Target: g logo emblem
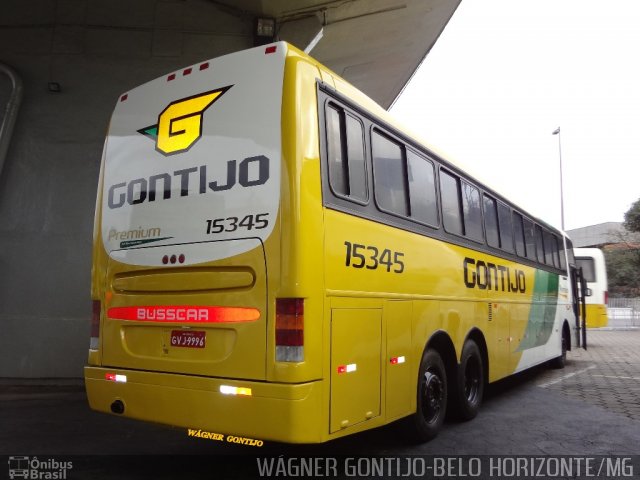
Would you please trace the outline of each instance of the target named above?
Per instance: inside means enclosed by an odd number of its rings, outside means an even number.
[[[170,103],[159,115],[157,124],[138,130],[138,132],[155,140],[156,144],[156,150],[167,156],[187,151],[202,136],[202,124],[204,112],[232,86],[229,86],[200,94]]]

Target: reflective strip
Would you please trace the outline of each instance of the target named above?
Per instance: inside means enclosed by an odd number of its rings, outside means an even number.
[[[221,385],[219,389],[221,394],[230,395],[238,395],[251,396],[252,392],[251,388],[243,387],[237,387],[225,385]]]
[[[105,379],[109,381],[113,381],[117,382],[126,383],[127,379],[126,375],[117,374],[113,373],[106,373],[105,375]]]
[[[339,374],[344,373],[348,373],[355,372],[357,369],[357,364],[350,364],[346,365],[341,365],[337,367],[337,371]]]

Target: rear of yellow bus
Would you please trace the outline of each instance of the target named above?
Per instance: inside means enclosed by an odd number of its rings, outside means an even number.
[[[319,257],[303,253],[322,238],[319,170],[317,160],[317,114],[313,108],[300,112],[300,105],[315,105],[315,79],[319,69],[282,42],[211,60],[168,74],[123,94],[116,103],[104,149],[96,209],[92,280],[93,317],[88,365],[85,369],[86,388],[91,409],[116,415],[233,436],[294,442],[318,442],[326,439],[326,390],[322,381],[323,307]],[[297,191],[301,190],[315,201],[301,202]],[[307,168],[303,155],[311,155],[315,167]],[[296,128],[300,116],[310,125]],[[310,191],[300,187],[301,181],[310,181]]]

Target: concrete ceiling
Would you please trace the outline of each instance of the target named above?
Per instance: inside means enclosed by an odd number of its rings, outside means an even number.
[[[310,53],[316,58],[363,91],[387,109],[401,92],[417,68],[433,46],[459,4],[460,0],[236,0],[209,0],[220,6],[240,14],[276,18],[276,38],[289,41],[304,50],[322,29],[322,36]]]

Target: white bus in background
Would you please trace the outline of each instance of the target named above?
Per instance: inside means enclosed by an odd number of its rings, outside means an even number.
[[[574,248],[575,259],[577,266],[582,268],[583,274],[587,284],[587,289],[585,297],[586,303],[586,325],[590,328],[606,327],[608,324],[607,305],[608,301],[608,290],[606,266],[603,252],[597,248]]]

